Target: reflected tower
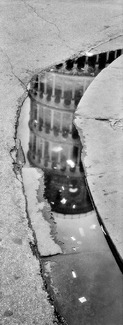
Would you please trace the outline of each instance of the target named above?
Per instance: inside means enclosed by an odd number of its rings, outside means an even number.
[[[31,164],[44,170],[45,186],[45,195],[54,211],[65,214],[71,214],[84,213],[92,209],[85,184],[83,168],[81,161],[81,153],[82,147],[78,133],[73,123],[73,116],[75,109],[88,86],[92,81],[94,77],[89,75],[79,76],[74,73],[72,75],[64,73],[63,70],[58,73],[52,70],[36,76],[32,81],[30,88],[30,116],[29,125],[30,133],[28,157]]]

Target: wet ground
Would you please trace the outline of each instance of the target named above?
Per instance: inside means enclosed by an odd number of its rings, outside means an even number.
[[[10,153],[15,144],[14,138],[16,134],[15,121],[18,116],[18,107],[22,106],[27,84],[36,71],[40,71],[55,62],[59,62],[80,51],[87,51],[91,48],[96,48],[96,52],[109,50],[109,48],[113,50],[122,44],[122,26],[122,18],[121,13],[122,1],[107,0],[100,1],[94,0],[90,1],[76,1],[72,0],[62,1],[62,11],[61,8],[61,1],[56,1],[44,0],[40,1],[34,0],[16,1],[12,0],[1,1],[0,19],[1,27],[1,53],[0,57],[1,67],[1,81],[0,85],[1,93],[1,105],[0,114],[1,126],[0,130],[1,142],[1,201],[0,215],[2,230],[1,252],[2,264],[1,266],[2,284],[0,296],[0,314],[2,323],[11,325],[20,324],[24,322],[30,325],[34,323],[41,325],[54,324],[53,320],[54,308],[51,308],[47,298],[47,294],[43,288],[39,262],[33,255],[28,243],[33,234],[28,225],[28,221],[24,194],[22,188],[22,184],[17,179],[12,167],[12,160]],[[110,97],[112,102],[112,97],[109,92],[106,97]],[[27,172],[26,168],[23,168],[23,172]],[[41,231],[43,237],[44,232]]]
[[[92,68],[88,71],[82,70],[78,75],[74,69],[73,73],[64,73],[64,68],[60,65],[61,72],[57,72],[54,68],[35,77],[30,84],[29,97],[22,107],[18,132],[18,137],[21,141],[20,159],[18,156],[19,163],[23,165],[23,178],[26,191],[29,213],[32,225],[38,238],[43,236],[43,228],[40,219],[43,216],[50,226],[50,235],[57,246],[57,250],[47,253],[42,253],[43,245],[38,241],[38,248],[42,257],[43,273],[44,278],[47,284],[47,289],[54,302],[56,310],[65,320],[69,325],[97,325],[101,324],[112,325],[121,325],[123,318],[122,306],[123,286],[123,281],[121,271],[107,243],[105,230],[99,223],[96,213],[92,206],[86,186],[84,173],[81,158],[82,145],[80,141],[78,133],[73,122],[73,114],[80,99],[95,76],[95,72]],[[68,71],[70,72],[70,67],[71,61],[68,64]],[[44,183],[44,193],[41,189]]]

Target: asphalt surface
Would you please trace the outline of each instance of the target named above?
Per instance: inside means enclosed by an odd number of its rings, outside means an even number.
[[[2,282],[0,294],[0,320],[2,325],[7,324],[45,324],[53,324],[54,318],[54,311],[47,298],[47,294],[44,288],[40,272],[39,260],[33,254],[30,248],[30,242],[34,242],[34,233],[28,222],[25,196],[23,192],[23,187],[22,180],[19,174],[15,174],[13,170],[14,149],[15,143],[15,128],[20,108],[26,96],[26,88],[30,79],[36,71],[39,71],[49,65],[65,59],[71,55],[80,51],[86,51],[92,47],[99,51],[99,47],[113,48],[118,47],[121,43],[121,9],[122,1],[91,1],[91,6],[89,1],[40,1],[11,1],[7,0],[0,3],[1,8],[0,13],[0,68],[1,72],[0,77],[0,91],[1,95],[0,112],[0,144],[1,160],[0,164],[1,180],[0,218],[1,230],[1,278]]]

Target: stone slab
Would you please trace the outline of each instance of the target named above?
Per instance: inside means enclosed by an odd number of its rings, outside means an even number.
[[[98,76],[92,83],[86,92],[79,104],[76,114],[76,123],[79,128],[80,135],[84,148],[83,155],[82,157],[89,187],[95,204],[99,214],[106,228],[108,233],[114,244],[122,260],[123,257],[123,220],[122,216],[123,210],[123,172],[122,168],[123,160],[123,147],[122,149],[123,137],[123,72],[122,66],[123,60],[123,56],[121,56]]]

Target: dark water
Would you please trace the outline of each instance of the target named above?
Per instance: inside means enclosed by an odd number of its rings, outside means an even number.
[[[104,234],[104,229],[99,225],[96,214],[92,206],[85,183],[85,179],[81,157],[82,145],[77,131],[73,122],[73,115],[80,99],[89,85],[93,81],[94,75],[92,72],[88,73],[65,73],[62,69],[59,73],[55,68],[51,70],[34,77],[30,85],[29,98],[30,96],[30,103],[27,110],[25,105],[25,120],[28,119],[28,128],[21,125],[20,138],[24,144],[25,138],[29,138],[24,149],[27,165],[43,170],[45,187],[44,190],[44,196],[49,202],[56,225],[57,229],[57,241],[61,247],[63,254],[54,256],[50,256],[42,259],[43,263],[44,276],[47,283],[48,289],[54,301],[58,313],[62,315],[69,325],[121,325],[123,316],[122,309],[123,287],[122,275],[106,241]],[[40,201],[40,190],[36,198]]]

